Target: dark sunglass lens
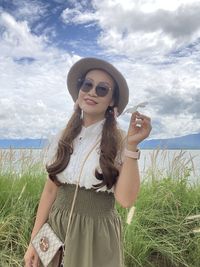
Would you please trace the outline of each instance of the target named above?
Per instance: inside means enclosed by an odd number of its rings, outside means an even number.
[[[85,92],[89,92],[92,88],[93,86],[92,82],[87,80],[84,80],[81,87],[81,90]]]
[[[81,78],[79,78],[77,82],[77,88],[80,89],[80,87],[81,87],[84,80]]]
[[[99,85],[96,87],[96,91],[97,95],[102,97],[107,95],[109,90],[109,88],[107,86],[103,85]]]

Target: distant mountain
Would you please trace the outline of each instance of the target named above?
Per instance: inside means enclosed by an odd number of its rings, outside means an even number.
[[[166,149],[200,149],[200,133],[196,134],[192,134],[184,136],[172,138],[164,139],[155,139],[145,140],[139,144],[139,148],[144,149],[153,149],[157,148]],[[48,139],[0,139],[0,148],[6,149],[8,148],[12,148],[16,149],[18,148],[22,148],[26,149],[27,148],[40,149],[44,147],[44,146],[48,144]]]
[[[192,134],[179,137],[164,139],[155,139],[145,140],[139,144],[139,147],[142,149],[150,149],[159,148],[157,147],[164,149],[162,148],[171,149],[200,149],[200,133],[196,133],[198,134]]]
[[[26,148],[40,149],[44,147],[48,142],[48,139],[0,139],[0,148],[6,149],[8,148],[12,148],[16,149],[21,148],[26,149]]]

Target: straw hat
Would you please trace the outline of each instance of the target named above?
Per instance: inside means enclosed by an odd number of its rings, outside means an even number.
[[[119,89],[119,96],[118,111],[119,115],[122,113],[128,103],[129,95],[129,89],[125,79],[123,75],[111,64],[104,60],[96,58],[94,58],[88,57],[90,58],[85,58],[81,59],[74,64],[70,69],[67,76],[67,84],[70,95],[71,94],[72,98],[75,102],[78,96],[78,90],[77,86],[78,82],[78,79],[83,78],[89,70],[96,69],[101,69],[105,71],[110,74],[117,84]]]

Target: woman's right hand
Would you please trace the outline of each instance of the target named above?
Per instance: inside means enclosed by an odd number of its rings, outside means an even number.
[[[24,260],[25,264],[24,267],[39,267],[39,257],[36,251],[32,245],[31,243],[30,243],[26,252],[24,256]]]

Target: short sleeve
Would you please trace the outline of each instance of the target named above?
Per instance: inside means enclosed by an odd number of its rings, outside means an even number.
[[[60,138],[62,134],[62,130],[61,130],[56,134],[54,135],[50,135],[48,138],[48,144],[47,144],[45,156],[44,162],[45,166],[46,164],[49,165],[55,160],[56,152],[57,152],[58,144]]]
[[[115,161],[117,165],[122,165],[124,161],[124,153],[126,142],[126,131],[125,131],[121,129],[120,128],[120,132],[122,137],[122,142],[121,142],[119,151],[117,153],[117,157],[116,155]]]

